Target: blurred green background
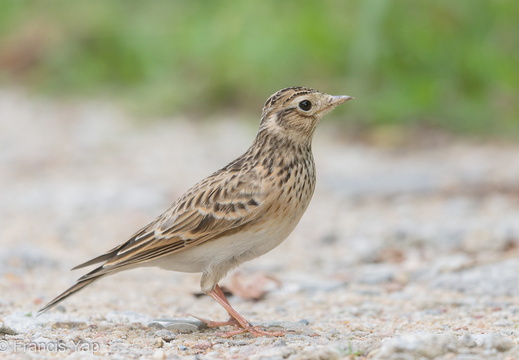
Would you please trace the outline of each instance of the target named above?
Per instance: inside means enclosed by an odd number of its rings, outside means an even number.
[[[334,116],[348,127],[359,129],[431,129],[478,136],[517,137],[519,133],[519,2],[471,0],[422,2],[412,0],[390,1],[385,0],[253,1],[93,1],[0,1],[0,81],[3,87],[18,86],[40,95],[61,98],[66,97],[107,98],[124,105],[128,110],[145,117],[181,114],[203,117],[231,112],[257,118],[262,104],[269,95],[281,88],[294,85],[310,86],[329,93],[354,95],[357,100],[349,106],[346,116]]]

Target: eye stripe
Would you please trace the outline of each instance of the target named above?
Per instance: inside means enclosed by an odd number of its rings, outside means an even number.
[[[307,94],[315,93],[317,91],[299,91],[301,92],[297,92],[293,94],[284,101],[284,103],[288,102],[288,101],[297,96]]]
[[[266,102],[264,106],[274,106],[278,101],[283,100],[283,104],[290,100],[296,96],[305,94],[318,93],[318,91],[310,88],[304,87],[290,87],[281,90],[276,93],[269,98]],[[291,96],[286,94],[292,92]],[[286,95],[287,99],[283,99]]]

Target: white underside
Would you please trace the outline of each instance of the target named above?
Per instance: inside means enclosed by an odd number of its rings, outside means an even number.
[[[241,232],[228,236],[209,241],[185,250],[149,262],[144,266],[156,266],[168,270],[193,273],[202,272],[203,276],[201,282],[202,290],[206,292],[211,290],[226,273],[244,262],[262,255],[268,252],[279,245],[290,233],[298,221],[292,222],[285,221],[285,223],[292,223],[288,226],[275,227],[267,226],[256,231]]]
[[[219,264],[225,263],[230,261],[235,262],[241,259],[240,263],[262,255],[276,247],[285,239],[288,234],[279,234],[279,231],[268,231],[260,230],[259,232],[237,233],[230,236],[208,241],[201,244],[174,254],[162,257],[149,263],[150,266],[157,266],[163,269],[184,272],[203,272]]]

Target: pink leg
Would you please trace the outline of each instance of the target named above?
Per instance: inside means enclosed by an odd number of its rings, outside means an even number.
[[[220,324],[229,325],[233,325],[241,328],[241,329],[222,334],[223,337],[228,337],[247,332],[251,333],[254,336],[284,336],[286,332],[280,331],[274,332],[270,332],[262,330],[257,327],[252,325],[244,318],[231,306],[220,287],[217,285],[207,294],[214,299],[229,313],[230,317],[229,321]],[[208,326],[212,324],[218,324],[215,322],[209,322]],[[199,319],[203,321],[205,320]]]
[[[226,321],[222,322],[218,322],[198,317],[199,316],[189,315],[205,323],[209,328],[216,327],[227,326],[231,326],[240,327],[239,323],[233,318],[231,314],[229,314],[229,319]],[[221,298],[230,306],[231,306],[220,287],[217,284],[214,290],[218,295]]]

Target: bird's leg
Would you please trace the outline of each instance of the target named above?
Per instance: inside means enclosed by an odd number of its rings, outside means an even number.
[[[234,317],[229,313],[229,318],[227,321],[221,322],[214,321],[198,317],[199,316],[189,315],[205,323],[209,328],[216,327],[227,326],[231,326],[240,327],[240,325]],[[229,307],[231,306],[221,288],[217,285],[216,285],[214,289],[214,290],[223,301],[225,301]]]
[[[270,332],[262,330],[257,327],[252,325],[244,318],[231,306],[220,287],[217,284],[211,291],[206,293],[218,302],[229,314],[231,318],[226,324],[236,326],[241,328],[241,329],[222,334],[223,337],[228,337],[247,332],[251,333],[254,336],[284,336],[286,332],[280,331],[274,332]]]

